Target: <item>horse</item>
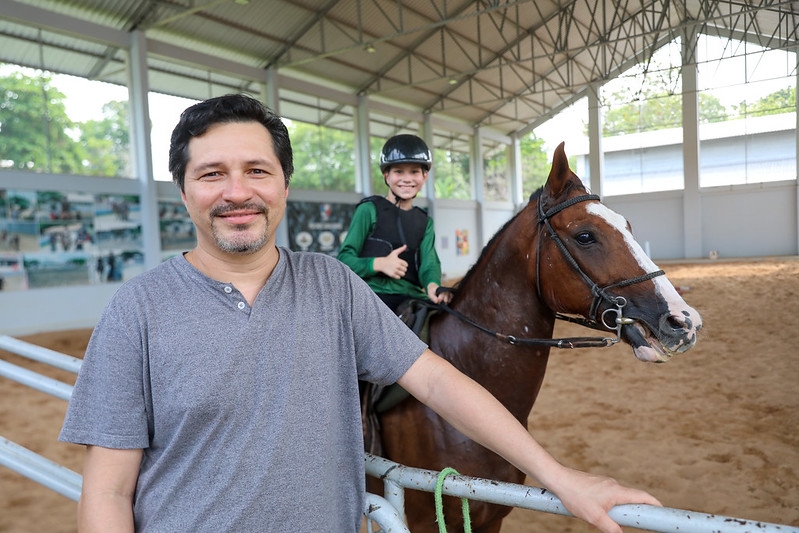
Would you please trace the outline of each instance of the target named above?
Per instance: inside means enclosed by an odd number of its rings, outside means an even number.
[[[685,301],[634,239],[627,221],[600,202],[598,196],[590,194],[569,167],[563,142],[556,149],[547,183],[533,195],[527,205],[501,228],[482,251],[479,258],[455,288],[448,312],[435,312],[429,322],[430,348],[491,392],[525,426],[544,377],[550,349],[612,344],[622,341],[630,345],[637,360],[662,363],[694,346],[702,318]],[[499,456],[467,438],[411,396],[379,416],[384,457],[403,465],[439,471],[453,466],[460,474],[521,484],[526,476]],[[406,495],[407,524],[413,533],[438,532],[432,495],[410,490]],[[497,533],[510,507],[471,501],[469,510],[474,533]],[[618,336],[552,339],[556,318],[573,319]],[[445,498],[444,513],[451,531],[463,530],[461,502],[454,498]]]

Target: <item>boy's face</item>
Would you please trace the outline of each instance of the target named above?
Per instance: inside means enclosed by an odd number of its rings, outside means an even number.
[[[428,176],[428,172],[419,163],[401,163],[391,165],[384,174],[385,180],[390,192],[396,199],[403,200],[411,200],[418,195]]]

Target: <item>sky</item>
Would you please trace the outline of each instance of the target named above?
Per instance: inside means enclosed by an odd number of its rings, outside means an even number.
[[[70,118],[77,122],[102,119],[102,108],[105,103],[112,100],[120,100],[125,101],[129,100],[127,88],[111,84],[93,81],[66,75],[53,75],[53,85],[65,94],[65,107]],[[151,92],[148,101],[152,123],[152,132],[151,137],[153,160],[153,170],[156,180],[171,181],[168,171],[168,151],[172,129],[177,124],[181,111],[195,102],[191,100]]]

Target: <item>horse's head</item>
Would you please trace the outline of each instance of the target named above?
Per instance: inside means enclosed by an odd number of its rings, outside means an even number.
[[[539,193],[537,204],[539,229],[537,275],[539,291],[549,307],[558,312],[582,315],[600,323],[608,329],[615,329],[621,323],[621,338],[631,345],[637,358],[643,361],[664,361],[691,348],[696,343],[696,335],[702,324],[700,315],[686,303],[633,237],[629,223],[621,216],[602,204],[596,196],[587,194],[581,180],[570,170],[562,142],[555,151],[552,168],[546,184]]]

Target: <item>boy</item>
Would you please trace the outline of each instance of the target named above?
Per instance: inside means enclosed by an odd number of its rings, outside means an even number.
[[[413,201],[426,181],[432,164],[431,152],[423,140],[415,135],[403,134],[388,138],[381,151],[380,166],[388,191],[385,197],[376,195],[362,200],[356,208],[348,233],[338,257],[366,282],[384,303],[395,312],[400,304],[410,297],[428,298],[435,303],[450,300],[451,293],[435,294],[441,282],[441,264],[435,249],[435,237],[433,221],[424,210],[413,206]]]

